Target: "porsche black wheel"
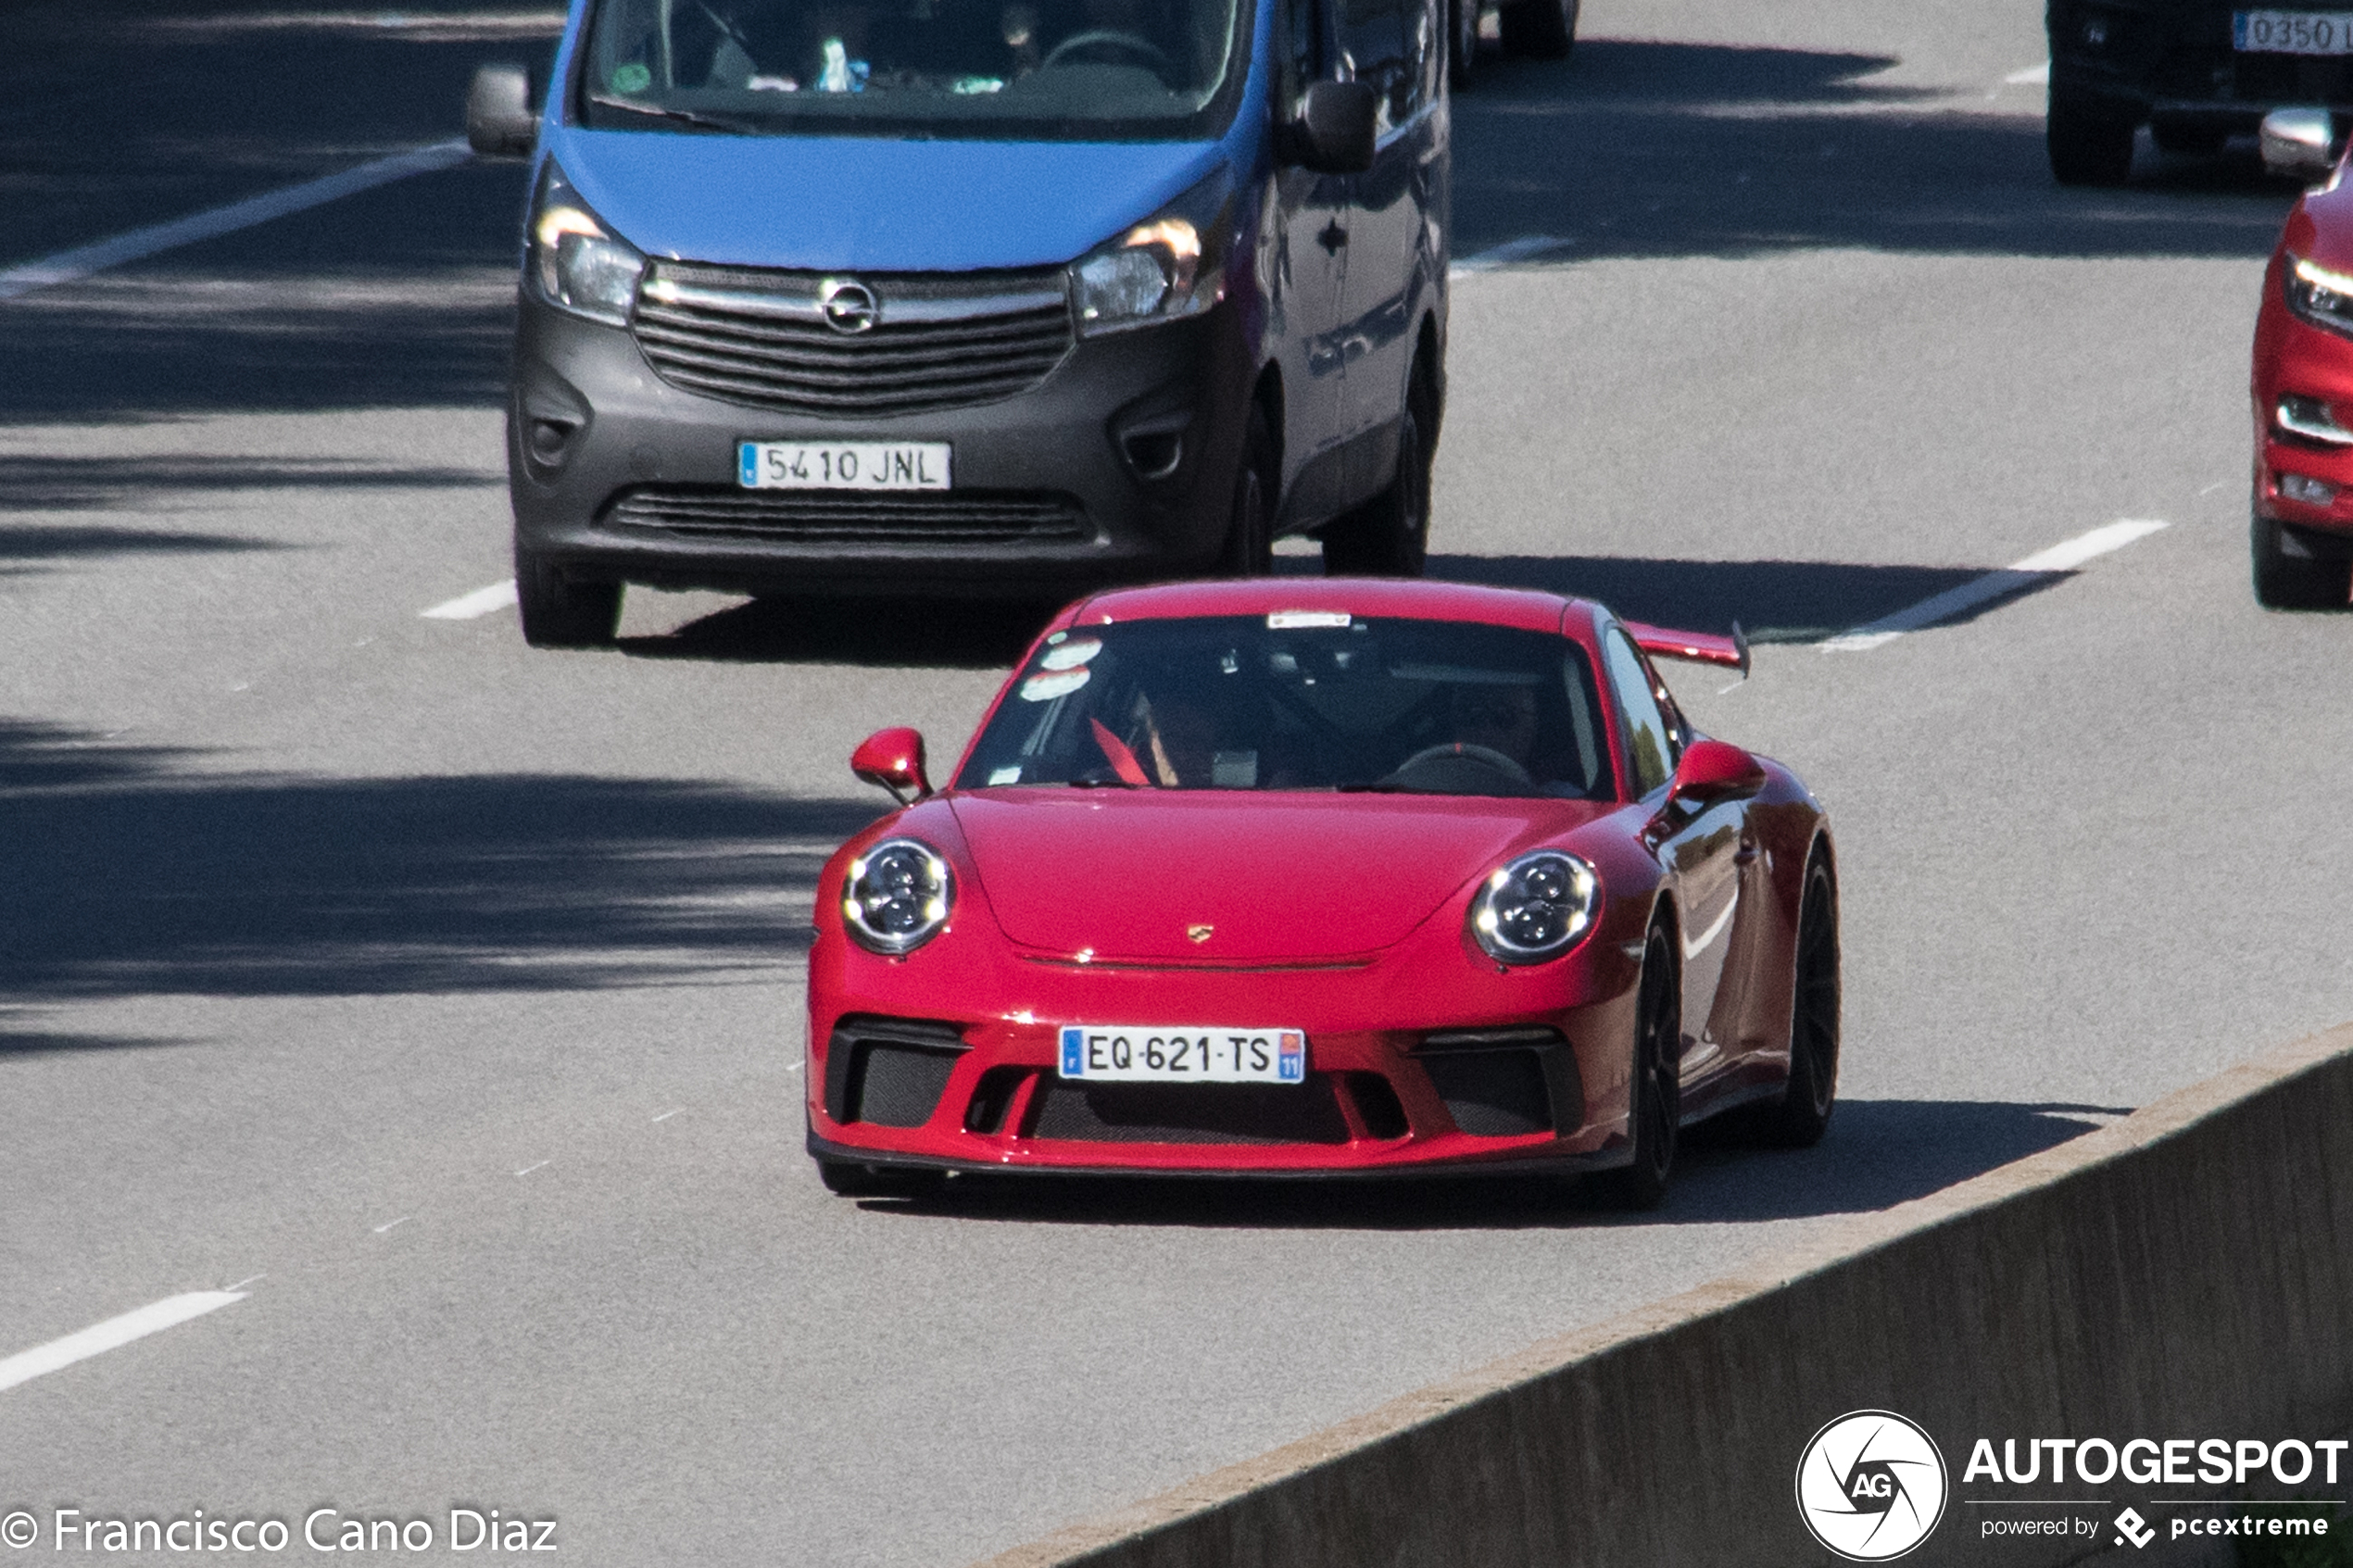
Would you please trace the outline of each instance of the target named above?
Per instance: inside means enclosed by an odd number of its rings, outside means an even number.
[[[877,1166],[822,1159],[817,1161],[821,1181],[833,1195],[850,1198],[921,1198],[937,1195],[946,1185],[946,1173],[933,1169]]]
[[[2346,607],[2353,585],[2353,560],[2323,558],[2309,553],[2293,554],[2283,524],[2258,512],[2252,516],[2250,540],[2253,592],[2259,604],[2271,608],[2322,608]]]
[[[1638,989],[1629,1118],[1633,1158],[1628,1166],[1608,1173],[1612,1198],[1622,1207],[1634,1210],[1655,1210],[1666,1197],[1680,1138],[1680,979],[1673,936],[1665,925],[1654,925],[1646,941]]]
[[[614,642],[620,619],[623,584],[570,581],[553,562],[518,548],[515,555],[516,588],[524,640],[533,646],[580,648],[607,646]]]
[[[1228,534],[1219,565],[1224,575],[1234,577],[1265,576],[1273,571],[1272,534],[1280,472],[1274,442],[1263,409],[1253,407],[1249,416],[1241,456],[1237,469]]]
[[[1839,1060],[1842,998],[1835,882],[1827,857],[1818,850],[1806,865],[1795,944],[1790,1075],[1781,1099],[1772,1104],[1763,1124],[1765,1141],[1788,1148],[1812,1147],[1823,1136],[1834,1106]]]

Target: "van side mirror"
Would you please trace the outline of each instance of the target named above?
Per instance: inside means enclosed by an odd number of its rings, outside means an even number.
[[[857,747],[849,762],[853,772],[862,781],[885,788],[903,806],[932,793],[925,771],[925,747],[919,731],[909,727],[892,727],[876,732]]]
[[[1719,740],[1705,739],[1692,743],[1681,756],[1672,782],[1669,798],[1701,803],[1757,792],[1766,783],[1765,770],[1754,756],[1740,747]]]
[[[2262,161],[2268,172],[2310,181],[2324,179],[2335,165],[2339,149],[2334,118],[2329,109],[2314,107],[2288,107],[2272,110],[2261,120],[2259,133]]]
[[[529,79],[523,68],[509,65],[484,65],[474,74],[466,105],[467,139],[475,155],[489,158],[528,158],[536,142],[538,120],[530,105]]]
[[[1378,136],[1377,120],[1380,96],[1371,85],[1358,82],[1317,81],[1306,86],[1291,138],[1295,160],[1302,166],[1321,173],[1353,173],[1369,169],[1373,165]]]

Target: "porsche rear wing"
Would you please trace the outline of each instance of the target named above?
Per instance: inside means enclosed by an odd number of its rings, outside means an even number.
[[[1629,621],[1619,622],[1640,648],[1652,656],[1736,669],[1745,677],[1750,668],[1750,645],[1737,620],[1729,636],[1664,628]]]

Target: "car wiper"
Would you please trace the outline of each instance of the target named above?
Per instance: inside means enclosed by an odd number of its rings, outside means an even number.
[[[752,121],[672,107],[646,103],[601,94],[590,94],[587,100],[595,105],[718,132],[740,134],[770,134],[771,129]]]
[[[1363,783],[1343,783],[1334,786],[1337,793],[1429,793],[1401,784],[1380,782],[1366,782]]]
[[[1144,787],[1115,776],[1104,776],[1099,773],[1090,772],[1067,781],[1067,786],[1084,789],[1103,788],[1134,789]]]

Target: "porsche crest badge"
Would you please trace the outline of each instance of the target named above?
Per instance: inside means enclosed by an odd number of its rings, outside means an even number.
[[[1188,926],[1186,932],[1189,940],[1197,945],[1203,943],[1210,939],[1214,932],[1214,926],[1207,923],[1194,923]]]

